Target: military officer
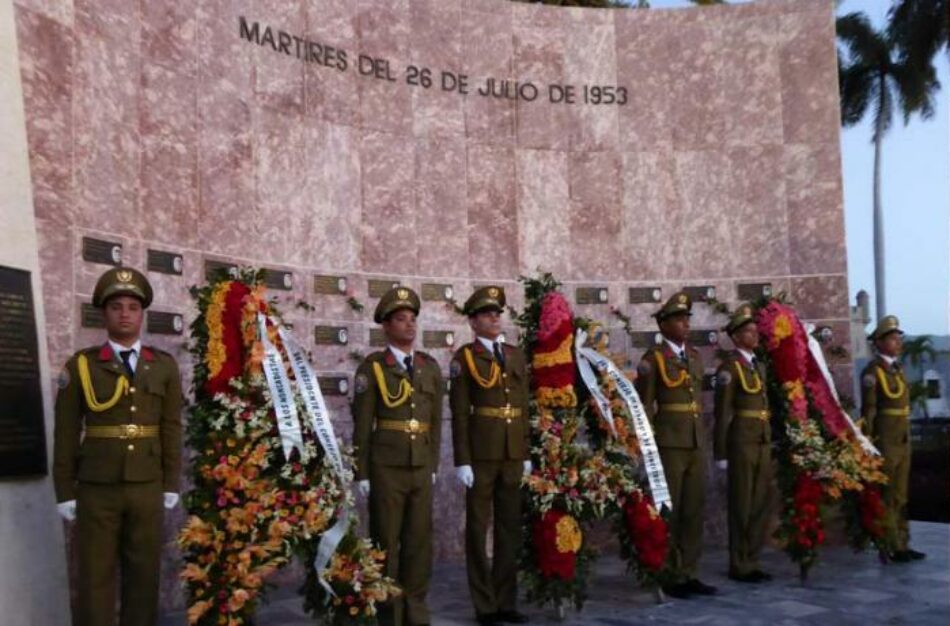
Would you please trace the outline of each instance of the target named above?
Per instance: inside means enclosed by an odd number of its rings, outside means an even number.
[[[414,350],[420,301],[418,295],[408,287],[396,287],[382,296],[374,313],[374,321],[382,325],[388,344],[387,349],[371,353],[359,366],[355,379],[355,394],[352,407],[354,422],[353,440],[356,456],[356,476],[360,490],[369,497],[370,535],[387,553],[385,570],[402,588],[404,594],[380,609],[380,623],[400,626],[429,624],[430,616],[426,600],[431,573],[432,553],[432,489],[438,465],[444,384],[437,361],[428,354]]]
[[[699,352],[686,344],[689,330],[692,303],[688,294],[680,292],[673,295],[654,316],[663,336],[662,344],[649,349],[639,363],[636,387],[654,431],[671,497],[672,507],[670,522],[670,567],[674,579],[663,590],[672,597],[685,598],[693,594],[710,595],[716,592],[715,588],[698,580],[696,570],[701,551],[703,523],[705,477],[702,447],[705,438],[702,419],[702,388],[703,366]]]
[[[889,315],[881,319],[870,338],[874,344],[876,356],[864,369],[862,375],[862,395],[861,418],[864,429],[884,457],[883,470],[889,480],[883,491],[883,500],[889,514],[896,523],[896,536],[892,537],[888,556],[892,561],[901,562],[923,559],[925,554],[909,548],[909,534],[906,513],[911,456],[910,431],[909,423],[910,409],[909,389],[899,361],[903,346],[903,335],[897,316]]]
[[[760,569],[759,556],[765,537],[767,523],[771,480],[771,434],[765,369],[755,356],[759,335],[750,305],[744,303],[735,311],[725,329],[736,348],[724,358],[717,372],[715,391],[715,421],[714,456],[720,469],[728,470],[728,507],[730,564],[729,577],[735,581],[752,583],[768,581],[772,576]]]
[[[505,343],[501,335],[501,322],[506,300],[502,287],[488,286],[475,291],[465,303],[464,309],[476,339],[457,351],[451,363],[450,399],[456,476],[466,488],[466,560],[469,589],[479,624],[524,623],[529,619],[516,610],[517,555],[521,547],[520,485],[524,475],[530,473],[529,383],[525,356],[519,348]],[[488,525],[493,512],[493,560],[489,563],[486,544]]]
[[[59,512],[66,520],[76,520],[78,551],[78,623],[85,626],[108,626],[116,623],[115,598],[117,568],[121,560],[121,604],[119,622],[122,626],[151,626],[156,623],[164,509],[177,505],[180,479],[182,393],[178,365],[171,355],[142,343],[140,337],[145,310],[152,302],[152,290],[145,276],[131,268],[113,268],[101,275],[94,289],[93,302],[104,314],[107,342],[78,352],[68,360],[59,378],[55,412],[54,457],[53,476]]]

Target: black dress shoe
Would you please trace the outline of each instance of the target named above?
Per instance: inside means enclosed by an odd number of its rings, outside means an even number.
[[[896,563],[903,563],[910,562],[911,558],[907,551],[894,551],[889,556],[889,560]]]
[[[711,585],[707,585],[695,578],[688,580],[685,584],[690,593],[702,595],[713,595],[717,593],[717,589]]]
[[[745,583],[758,583],[761,579],[757,576],[755,572],[750,572],[743,574],[736,572],[729,572],[728,578],[735,581]]]
[[[760,570],[755,570],[751,573],[757,578],[757,582],[767,582],[773,579],[772,575],[764,571]]]
[[[498,611],[494,616],[497,622],[506,623],[514,623],[516,624],[527,623],[529,620],[528,616],[521,613],[515,610]]]
[[[908,548],[905,552],[909,560],[921,560],[926,558],[926,554],[912,549]]]
[[[477,623],[481,626],[500,626],[501,622],[497,618],[495,612],[490,614],[480,614],[476,616]]]
[[[690,597],[691,593],[686,583],[676,583],[678,584],[667,585],[662,587],[664,594],[673,598],[686,599]]]

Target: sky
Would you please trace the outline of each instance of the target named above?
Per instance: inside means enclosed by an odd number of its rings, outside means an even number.
[[[938,78],[943,86],[937,95],[935,116],[926,122],[914,117],[906,127],[898,115],[883,142],[882,159],[882,198],[885,233],[885,269],[888,312],[898,315],[905,331],[911,334],[950,334],[950,72],[946,53],[937,58]],[[871,114],[860,124],[841,131],[841,143],[849,287],[849,300],[853,304],[856,293],[863,288],[871,295],[871,317],[875,316],[872,229],[872,194],[874,150],[871,141]],[[884,26],[891,0],[842,0],[837,13],[864,12],[877,28]],[[652,8],[675,8],[693,5],[685,0],[651,0]]]

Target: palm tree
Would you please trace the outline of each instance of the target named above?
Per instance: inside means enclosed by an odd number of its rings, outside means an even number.
[[[950,56],[950,0],[900,0],[890,11],[890,29],[898,44],[901,57],[918,66],[926,66],[931,64],[934,56],[942,49]]]
[[[886,313],[883,218],[880,193],[881,181],[881,151],[883,138],[891,125],[895,107],[899,107],[906,123],[912,113],[917,112],[926,119],[934,115],[933,94],[938,86],[933,68],[921,68],[899,58],[895,38],[888,32],[875,30],[864,13],[851,13],[836,19],[837,35],[846,52],[844,56],[839,48],[839,84],[842,124],[846,127],[853,126],[862,120],[869,107],[873,107],[873,128],[872,139],[875,148],[873,190],[873,235],[877,318],[881,319]]]
[[[935,362],[939,352],[933,347],[933,337],[925,334],[906,340],[903,345],[903,350],[900,357],[901,361],[915,370],[915,380],[910,383],[909,391],[911,405],[921,411],[929,419],[929,413],[927,409],[928,390],[923,378],[922,366],[926,362]]]

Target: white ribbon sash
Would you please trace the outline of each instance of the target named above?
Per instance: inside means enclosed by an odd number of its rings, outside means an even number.
[[[844,419],[862,447],[867,453],[876,456],[880,456],[880,452],[876,448],[859,429],[850,416],[841,406],[839,398],[819,342],[814,338],[812,334],[815,329],[814,324],[808,323],[805,326],[809,350],[816,362]]]
[[[575,347],[582,378],[594,397],[612,431],[616,435],[613,425],[613,418],[609,403],[601,391],[590,365],[596,367],[613,381],[617,390],[628,409],[639,444],[654,503],[658,510],[665,506],[672,510],[672,504],[660,456],[653,434],[652,429],[641,401],[632,383],[628,380],[614,363],[595,350],[584,346],[588,334],[581,329],[577,329]]]
[[[295,447],[298,451],[302,460],[306,460],[306,454],[303,444],[302,433],[292,389],[279,350],[270,342],[267,332],[265,315],[258,313],[258,323],[261,341],[265,352],[263,364],[265,375],[270,391],[275,412],[285,461],[289,461],[292,452]]]

